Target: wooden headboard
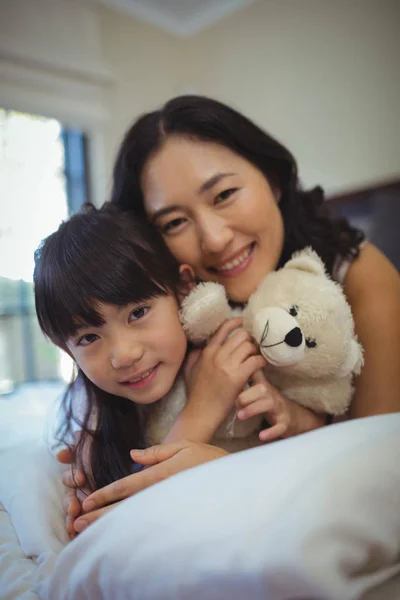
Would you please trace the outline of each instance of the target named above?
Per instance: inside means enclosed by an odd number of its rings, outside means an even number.
[[[364,231],[369,241],[373,242],[392,262],[400,272],[400,180],[396,180],[389,183],[347,193],[343,195],[327,198],[333,215],[346,217],[350,222]]]

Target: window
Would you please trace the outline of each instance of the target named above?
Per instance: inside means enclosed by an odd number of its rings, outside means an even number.
[[[88,198],[87,171],[87,140],[82,131],[64,128],[57,120],[0,109],[0,196],[1,208],[0,231],[0,393],[11,391],[16,384],[42,380],[69,379],[71,362],[41,334],[35,315],[32,278],[34,262],[33,255],[36,248],[44,238],[57,228],[61,221],[77,210]]]

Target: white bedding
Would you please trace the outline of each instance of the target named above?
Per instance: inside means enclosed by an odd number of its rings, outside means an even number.
[[[50,575],[54,567],[54,563],[56,555],[50,552],[39,556],[30,558],[22,549],[10,516],[0,503],[0,598],[3,600],[38,600],[39,597],[36,591],[37,585]]]
[[[64,517],[61,504],[63,490],[59,465],[42,441],[32,438],[29,444],[9,449],[0,455],[0,596],[1,600],[38,599],[35,589],[38,583],[50,575],[53,569],[55,558],[68,541],[64,525]]]
[[[38,600],[38,589],[43,600],[207,600],[283,600],[299,598],[350,600],[394,600],[400,597],[400,419],[398,414],[340,424],[316,432],[235,455],[181,474],[143,492],[123,503],[61,551],[67,540],[60,500],[62,492],[59,467],[40,438],[0,453],[0,599]]]
[[[64,518],[61,506],[61,499],[63,492],[60,466],[48,450],[49,432],[47,414],[51,410],[51,420],[54,420],[56,399],[63,386],[59,383],[37,386],[30,386],[10,396],[0,398],[0,600],[39,600],[35,589],[37,584],[51,573],[56,556],[68,541],[64,526]]]
[[[59,555],[54,572],[41,588],[42,600],[303,600],[398,600],[400,594],[400,414],[343,423],[299,437],[246,451],[182,473],[127,500],[85,531]]]

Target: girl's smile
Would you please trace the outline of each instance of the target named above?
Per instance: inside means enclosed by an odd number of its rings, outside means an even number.
[[[159,367],[161,363],[158,364],[145,371],[140,374],[136,374],[134,377],[130,377],[128,380],[120,382],[122,385],[130,387],[132,389],[142,389],[146,387],[153,382],[157,374]]]
[[[170,293],[152,298],[137,305],[116,306],[111,304],[98,304],[96,308],[102,317],[102,324],[96,327],[88,326],[79,329],[76,335],[67,342],[68,349],[82,370],[91,381],[102,390],[117,396],[123,397],[140,404],[150,404],[159,400],[169,392],[178,374],[185,357],[187,342],[179,318],[177,301]]]

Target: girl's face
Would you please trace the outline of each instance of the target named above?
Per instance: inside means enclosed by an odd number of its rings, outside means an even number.
[[[224,285],[228,295],[233,301],[246,302],[265,275],[276,268],[283,248],[284,233],[283,221],[278,207],[279,190],[272,190],[264,175],[248,161],[222,145],[176,137],[170,137],[159,151],[148,162],[144,169],[141,182],[148,216],[158,227],[171,251],[179,262],[189,264],[201,280],[218,282]]]
[[[139,304],[120,306],[102,304],[97,307],[105,321],[101,327],[84,326],[66,344],[68,350],[88,378],[101,389],[112,394],[128,399],[139,404],[150,404],[159,400],[169,392],[177,376],[185,357],[187,344],[185,335],[179,320],[177,302],[171,294],[152,298]]]

